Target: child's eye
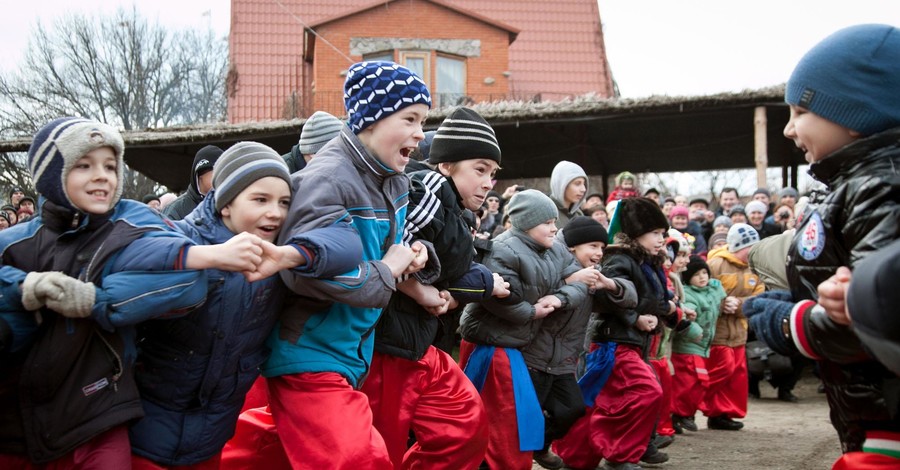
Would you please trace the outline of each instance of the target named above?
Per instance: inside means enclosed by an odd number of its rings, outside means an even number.
[[[115,165],[106,165],[106,170],[112,172],[116,172],[117,168],[117,166]]]
[[[285,207],[289,207],[290,205],[290,200],[281,200],[279,204]]]

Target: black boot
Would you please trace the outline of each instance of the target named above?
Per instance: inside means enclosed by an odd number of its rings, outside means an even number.
[[[798,397],[793,394],[791,390],[779,388],[778,391],[778,400],[792,403],[799,401]]]
[[[723,415],[723,416],[712,417],[708,418],[707,424],[709,429],[725,430],[736,431],[742,429],[744,425],[743,423],[735,421],[728,417]]]

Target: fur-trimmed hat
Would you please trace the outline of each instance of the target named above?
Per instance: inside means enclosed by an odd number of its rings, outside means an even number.
[[[559,214],[556,205],[550,198],[540,191],[532,189],[518,192],[512,197],[506,207],[506,212],[509,216],[512,226],[522,231],[526,231],[552,219],[557,219]]]
[[[447,116],[438,128],[434,136],[428,161],[433,164],[483,158],[495,161],[499,164],[501,160],[501,151],[493,129],[487,121],[476,112],[468,108],[462,107],[455,110]]]
[[[66,192],[66,177],[77,161],[86,154],[98,148],[109,147],[113,150],[117,163],[116,168],[118,183],[110,203],[110,209],[118,202],[122,195],[124,178],[124,141],[119,131],[111,126],[97,121],[76,117],[62,117],[50,121],[36,133],[28,152],[28,164],[37,192],[54,203],[73,210],[77,210]]]
[[[760,241],[760,237],[757,231],[750,225],[743,223],[735,223],[729,230],[727,235],[728,247],[728,252],[735,253],[742,249],[752,246]]]
[[[317,111],[306,120],[302,127],[298,145],[300,153],[305,155],[316,154],[328,142],[338,135],[339,135],[344,125],[339,119],[324,111]]]
[[[631,197],[620,200],[616,208],[609,226],[608,232],[611,237],[621,231],[633,239],[657,229],[669,230],[669,221],[654,200],[642,197]]]
[[[373,62],[359,62],[349,67],[344,86],[344,97],[345,107],[348,113],[348,125],[356,135],[375,122],[385,118],[406,107],[416,104],[423,104],[430,108],[432,103],[430,93],[427,86],[421,78],[404,66],[391,62],[377,61]]]
[[[246,188],[259,179],[270,176],[280,178],[291,187],[290,175],[288,169],[281,156],[268,146],[255,142],[238,142],[223,152],[216,162],[213,171],[213,184],[216,210],[220,211]]]
[[[604,244],[608,244],[608,234],[602,225],[598,222],[590,217],[584,216],[576,216],[570,220],[562,230],[562,236],[567,246],[571,248],[581,244],[593,242],[600,242]]]
[[[689,259],[688,263],[685,269],[681,274],[683,283],[685,284],[689,284],[691,278],[699,271],[705,269],[709,275],[710,273],[710,269],[707,263],[700,257],[696,255],[692,255]]]

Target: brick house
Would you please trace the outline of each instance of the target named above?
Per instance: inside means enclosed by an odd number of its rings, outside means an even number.
[[[550,101],[591,93],[601,97],[612,97],[615,91],[607,63],[596,0],[564,0],[551,2],[531,0],[293,0],[232,0],[228,115],[231,122],[287,119],[307,116],[320,109],[343,116],[342,89],[346,67],[359,60],[391,60],[406,65],[424,77],[434,96],[436,108],[464,103],[507,100]]]

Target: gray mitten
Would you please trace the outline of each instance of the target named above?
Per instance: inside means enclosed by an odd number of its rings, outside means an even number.
[[[62,279],[58,280],[59,295],[53,296],[48,296],[46,300],[46,306],[68,318],[84,318],[90,316],[95,300],[95,289],[93,283],[89,282],[84,282],[74,278],[66,276],[64,280]]]
[[[32,311],[36,311],[44,306],[49,298],[56,298],[59,294],[59,283],[71,278],[60,272],[29,272],[21,285],[22,297],[22,303],[26,310]]]

